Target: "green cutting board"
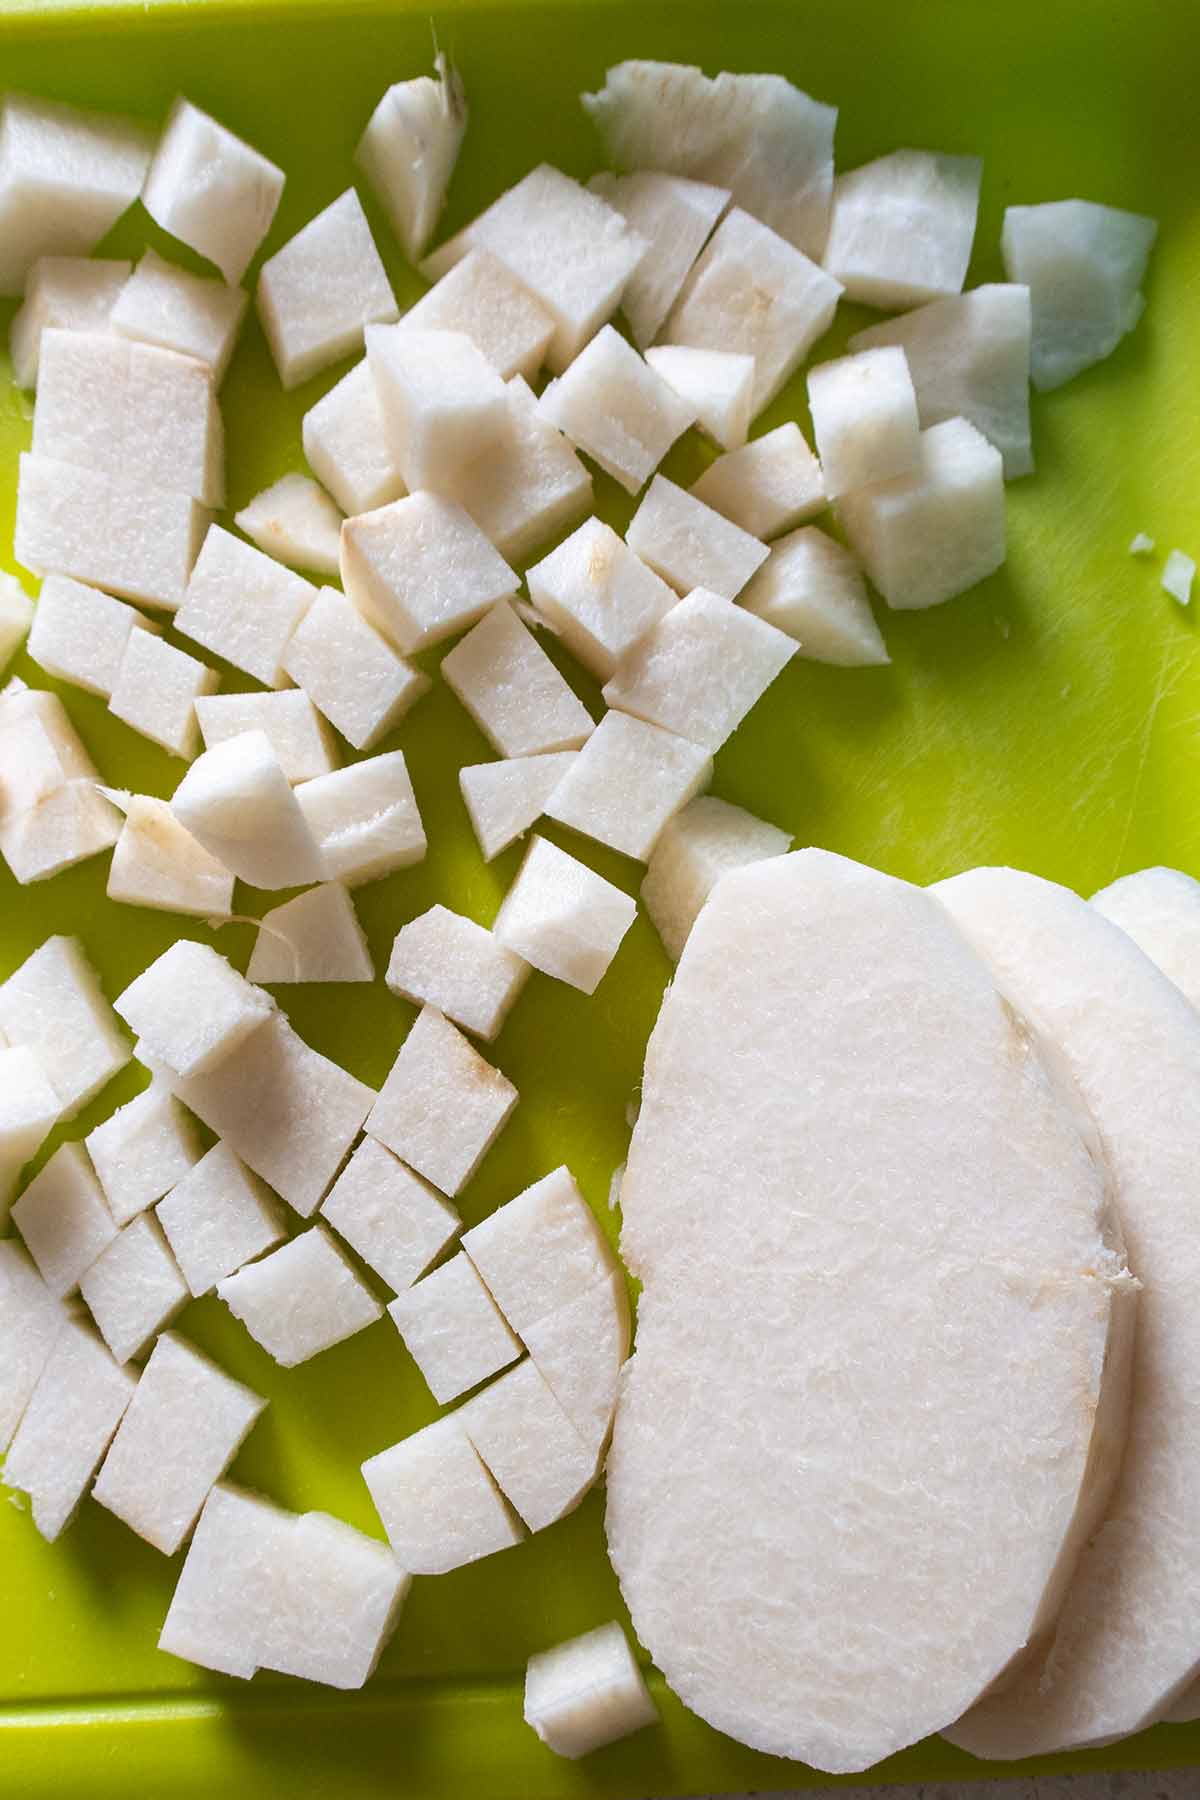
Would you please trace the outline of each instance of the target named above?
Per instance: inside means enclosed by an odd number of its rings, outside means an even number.
[[[0,4],[0,84],[159,118],[179,89],[254,141],[289,172],[271,249],[347,186],[356,137],[385,84],[426,69],[436,40],[462,68],[473,114],[445,225],[452,230],[540,159],[585,177],[599,158],[575,96],[622,56],[660,57],[783,74],[842,108],[837,149],[843,167],[903,144],[983,153],[986,173],[972,282],[998,277],[997,233],[1005,204],[1078,195],[1159,216],[1146,319],[1110,362],[1033,405],[1038,475],[1009,489],[1010,557],[1002,572],[948,607],[883,620],[894,664],[865,672],[794,663],[717,759],[715,791],[816,842],[923,883],[979,861],[1019,863],[1088,892],[1125,870],[1163,860],[1200,872],[1200,675],[1192,619],[1157,588],[1157,566],[1127,556],[1134,531],[1200,551],[1200,235],[1194,135],[1200,16],[1189,0],[1097,7],[1082,0],[762,5],[574,4],[463,0],[436,11],[370,0],[268,0],[61,7]],[[95,1800],[276,1796],[611,1797],[805,1785],[808,1771],[747,1752],[690,1717],[657,1685],[664,1724],[575,1765],[556,1760],[521,1722],[521,1677],[528,1653],[623,1612],[604,1548],[601,1495],[517,1551],[414,1587],[397,1636],[365,1692],[347,1697],[284,1680],[226,1683],[155,1650],[177,1569],[91,1504],[58,1546],[43,1545],[19,1504],[0,1505],[0,1779],[19,1800],[76,1794]],[[593,1000],[536,976],[498,1041],[495,1058],[520,1087],[523,1104],[462,1201],[469,1222],[565,1159],[615,1236],[606,1190],[627,1143],[626,1112],[669,965],[641,917]],[[211,1299],[185,1313],[181,1328],[273,1401],[234,1471],[290,1507],[323,1508],[377,1532],[358,1464],[437,1412],[387,1320],[300,1370],[281,1372]],[[430,836],[426,863],[360,892],[359,905],[380,967],[396,927],[438,899],[489,923],[520,852],[483,867],[458,796],[456,770],[489,750],[445,688],[437,686],[399,731]],[[105,858],[25,891],[0,874],[0,977],[53,931],[79,932],[113,995],[188,924],[107,903]],[[224,390],[233,505],[301,462],[299,419],[340,369],[283,398],[256,325],[250,322]],[[383,1079],[412,1011],[376,987],[280,990],[299,1031],[368,1082]],[[70,714],[109,781],[166,795],[182,768],[109,718],[99,701],[65,689]],[[1055,1769],[1200,1761],[1200,1729],[1162,1728],[1104,1752],[1039,1765]],[[18,451],[28,443],[29,408],[0,370],[0,562],[9,558]],[[936,1739],[890,1761],[880,1779],[994,1774]],[[139,212],[116,229],[110,247],[133,253],[147,240],[180,257]],[[79,1136],[138,1085],[129,1071],[69,1129]],[[707,455],[690,439],[669,458],[666,472],[690,481]],[[637,867],[583,847],[587,860],[634,892]],[[373,211],[402,302],[419,291]],[[620,527],[632,504],[600,479],[597,506]],[[236,960],[248,954],[251,928],[233,924],[214,938]],[[828,357],[867,315],[847,309],[818,352]],[[804,414],[797,381],[761,423]],[[16,672],[44,686],[42,672],[20,657]]]

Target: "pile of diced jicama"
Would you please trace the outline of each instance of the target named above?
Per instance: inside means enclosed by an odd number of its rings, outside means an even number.
[[[0,1327],[9,1346],[0,1388],[6,1483],[30,1493],[37,1525],[53,1538],[88,1490],[168,1555],[192,1539],[161,1642],[176,1654],[245,1677],[261,1666],[351,1687],[370,1674],[412,1573],[436,1573],[501,1548],[569,1511],[599,1474],[630,1334],[623,1278],[568,1171],[549,1173],[462,1238],[454,1200],[509,1117],[518,1093],[465,1036],[493,1040],[532,969],[594,993],[635,916],[635,901],[577,857],[535,834],[490,931],[440,904],[399,929],[386,982],[421,1011],[378,1094],[307,1046],[258,984],[374,979],[350,890],[422,859],[427,837],[402,751],[379,748],[434,678],[411,659],[458,636],[437,669],[500,759],[460,770],[461,794],[485,860],[545,818],[649,865],[640,893],[672,960],[723,872],[785,851],[787,834],[708,793],[715,755],[794,654],[841,665],[888,662],[865,578],[892,608],[931,607],[963,592],[1004,561],[1004,481],[1033,469],[1028,398],[1108,355],[1137,320],[1154,222],[1080,200],[1007,209],[1002,244],[1009,281],[964,292],[982,174],[978,158],[904,149],[834,178],[834,111],[783,80],[629,62],[584,100],[615,169],[583,185],[542,164],[427,257],[468,117],[451,70],[390,87],[366,127],[355,160],[430,290],[403,317],[353,186],[261,264],[256,307],[284,388],[366,351],[303,416],[308,475],[287,472],[226,525],[220,388],[247,308],[243,279],[273,223],[284,171],[184,99],[155,141],[132,123],[9,94],[0,113],[0,291],[24,297],[10,337],[15,380],[36,393],[31,450],[21,458],[14,555],[43,580],[36,608],[14,578],[0,575],[0,664],[20,645],[47,675],[104,697],[117,719],[190,764],[169,801],[102,781],[58,694],[13,679],[0,695],[0,852],[18,883],[37,882],[111,847],[108,898],[218,923],[233,917],[235,884],[304,891],[263,915],[246,979],[206,945],[180,940],[116,1001],[151,1085],[89,1135],[56,1150],[11,1208],[28,1251],[0,1244]],[[190,1297],[215,1290],[258,1342],[288,1367],[370,1325],[383,1309],[341,1240],[395,1296],[388,1309],[437,1401],[466,1404],[363,1465],[391,1550],[322,1515],[293,1516],[220,1480],[264,1403],[167,1329]],[[26,1161],[132,1054],[77,942],[53,937],[0,987],[0,1185],[7,1205]],[[622,1634],[608,1627],[531,1664],[526,1711],[546,1741],[574,1755],[653,1714]],[[841,295],[893,315],[807,374],[814,452],[794,420],[752,439],[750,430],[828,329]],[[135,265],[89,254],[138,197],[154,221],[220,272],[198,277],[148,250]],[[657,472],[672,445],[696,427],[718,452],[688,491]],[[639,500],[624,537],[594,514],[591,465]],[[542,630],[601,688],[600,720],[537,639]],[[225,694],[213,658],[258,686]],[[312,1224],[290,1237],[281,1201]],[[831,505],[841,538],[809,522]]]

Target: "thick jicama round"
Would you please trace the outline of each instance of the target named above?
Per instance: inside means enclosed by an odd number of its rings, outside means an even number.
[[[858,1770],[959,1716],[1050,1621],[1081,1542],[1107,1492],[1122,1439],[1129,1306],[1102,1158],[1077,1099],[1052,1080],[1031,1037],[929,895],[825,852],[805,850],[723,876],[694,927],[649,1046],[640,1111],[621,1192],[624,1255],[643,1285],[635,1354],[624,1375],[607,1475],[609,1549],[639,1637],[680,1698],[712,1724],[754,1747],[837,1772]]]
[[[992,968],[999,988],[1059,1050],[1095,1120],[1105,1144],[1131,1268],[1143,1284],[1137,1319],[1129,1432],[1120,1478],[1104,1521],[1082,1555],[1052,1635],[1013,1683],[984,1701],[946,1735],[980,1757],[1013,1758],[1112,1741],[1159,1719],[1200,1665],[1200,1561],[1196,1553],[1196,1521],[1200,1516],[1200,1194],[1200,1128],[1195,1099],[1200,1073],[1200,1018],[1126,935],[1067,889],[1005,869],[983,869],[943,882],[933,891]]]

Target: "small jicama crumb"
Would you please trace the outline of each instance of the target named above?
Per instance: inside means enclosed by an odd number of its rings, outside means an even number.
[[[1138,531],[1132,539],[1128,547],[1129,554],[1135,556],[1143,556],[1151,554],[1155,548],[1155,540],[1144,532]]]
[[[1190,604],[1192,586],[1197,566],[1193,559],[1178,549],[1173,549],[1169,552],[1160,580],[1161,587],[1182,605]]]

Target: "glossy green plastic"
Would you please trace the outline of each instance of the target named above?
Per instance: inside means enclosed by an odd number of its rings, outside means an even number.
[[[1154,860],[1200,871],[1200,672],[1192,619],[1157,588],[1158,563],[1126,554],[1135,531],[1200,552],[1200,231],[1193,135],[1200,20],[1190,0],[1010,0],[1003,8],[967,0],[859,0],[855,6],[459,1],[435,9],[388,0],[175,0],[144,6],[8,3],[0,6],[0,84],[157,118],[181,90],[282,163],[289,182],[268,250],[349,184],[353,144],[385,84],[426,69],[436,41],[462,68],[473,117],[444,226],[452,230],[539,159],[585,177],[599,154],[575,96],[619,57],[648,56],[783,73],[841,109],[837,150],[843,167],[902,144],[983,153],[986,170],[973,281],[997,277],[999,224],[1005,204],[1080,195],[1159,216],[1146,318],[1110,361],[1033,405],[1038,474],[1009,489],[1010,553],[1001,573],[948,607],[883,619],[893,666],[857,672],[795,662],[717,759],[715,789],[797,834],[924,883],[976,862],[1019,863],[1085,891]],[[752,1753],[701,1725],[657,1685],[664,1723],[577,1765],[556,1760],[521,1722],[521,1677],[528,1653],[622,1612],[595,1493],[575,1515],[517,1550],[414,1588],[396,1638],[364,1693],[346,1696],[262,1676],[248,1687],[204,1675],[154,1648],[177,1570],[91,1503],[57,1546],[44,1546],[18,1504],[0,1505],[0,1772],[10,1795],[98,1800],[401,1796],[435,1800],[561,1800],[797,1787],[818,1777]],[[536,976],[497,1043],[496,1059],[520,1086],[522,1105],[462,1201],[468,1222],[565,1159],[614,1233],[606,1191],[627,1143],[626,1112],[669,966],[641,917],[593,1000]],[[378,1532],[358,1464],[437,1412],[387,1320],[299,1370],[280,1372],[212,1299],[189,1309],[181,1328],[273,1400],[234,1471],[289,1506],[321,1507]],[[456,769],[489,751],[441,685],[399,730],[431,839],[425,864],[360,892],[359,907],[380,963],[398,925],[438,899],[489,922],[520,853],[482,865],[458,795]],[[52,931],[79,932],[113,995],[188,924],[107,903],[105,858],[24,891],[0,872],[0,977]],[[300,460],[299,418],[336,372],[283,398],[253,321],[225,385],[230,500],[236,506]],[[373,988],[279,990],[301,1033],[368,1081],[381,1081],[412,1014],[378,983]],[[100,702],[66,690],[67,707],[109,781],[167,795],[182,767],[109,718]],[[1040,1765],[1058,1769],[1200,1761],[1200,1728],[1161,1728],[1108,1750]],[[0,563],[9,558],[17,454],[28,441],[29,404],[12,386],[0,371]],[[880,1780],[1000,1774],[933,1739],[879,1769]],[[185,259],[135,211],[110,240],[128,253],[148,240]],[[79,1136],[138,1085],[129,1071],[69,1129]],[[402,302],[420,291],[371,208]],[[674,451],[666,472],[691,480],[708,454],[691,438]],[[638,869],[571,845],[633,892]],[[867,315],[846,309],[818,353],[828,356]],[[620,525],[632,506],[601,479],[597,505]],[[233,924],[214,940],[241,961],[252,933]],[[804,414],[796,382],[763,423]],[[22,656],[15,671],[43,686],[46,678]]]

